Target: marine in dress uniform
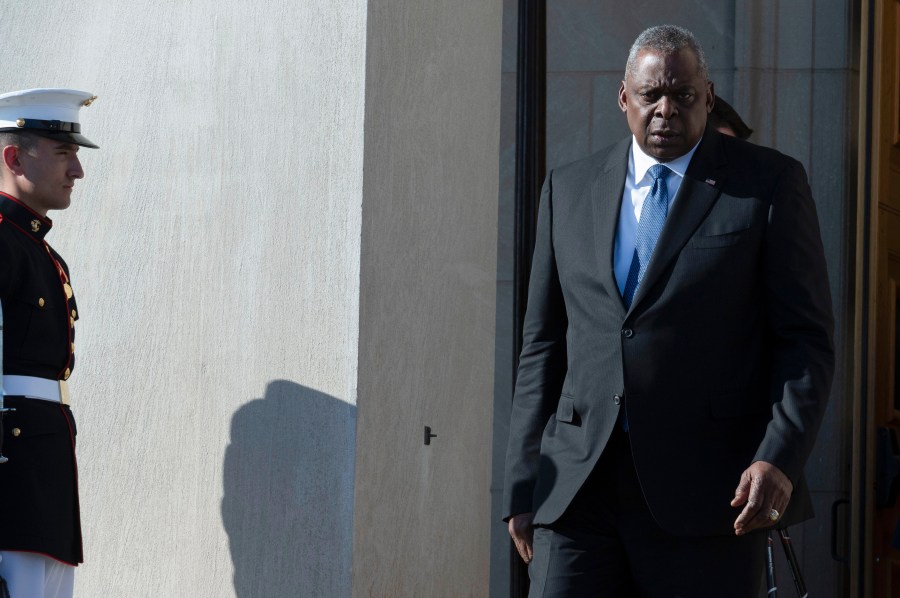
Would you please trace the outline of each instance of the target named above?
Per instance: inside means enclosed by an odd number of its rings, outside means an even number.
[[[67,208],[75,180],[84,176],[77,154],[78,147],[98,147],[80,134],[79,111],[96,98],[87,92],[62,89],[34,89],[0,95],[0,297],[3,313],[3,399],[2,430],[0,449],[8,461],[0,464],[0,572],[13,598],[71,597],[75,568],[83,559],[75,449],[76,427],[70,404],[67,382],[74,368],[75,332],[78,310],[66,261],[44,240],[53,225],[46,211]]]

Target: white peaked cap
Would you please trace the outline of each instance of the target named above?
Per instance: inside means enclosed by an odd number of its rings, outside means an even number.
[[[82,107],[89,106],[97,98],[90,93],[71,89],[51,88],[38,88],[0,94],[0,131],[30,131],[36,134],[54,139],[65,140],[82,146],[94,148],[98,147],[80,134],[79,112]]]

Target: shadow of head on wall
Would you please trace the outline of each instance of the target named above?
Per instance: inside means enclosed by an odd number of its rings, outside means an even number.
[[[356,407],[334,397],[290,381],[276,380],[268,384],[264,398],[253,400],[241,407],[232,418],[229,443],[224,456],[222,514],[233,562],[235,595],[239,598],[318,596],[342,596],[350,594],[350,580]]]

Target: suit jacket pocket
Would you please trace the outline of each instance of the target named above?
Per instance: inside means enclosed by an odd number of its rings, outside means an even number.
[[[574,397],[562,395],[559,400],[556,417],[558,421],[573,424],[577,424],[577,415],[574,408]]]
[[[708,248],[723,247],[733,245],[744,239],[751,225],[748,220],[741,220],[737,221],[717,221],[708,223],[702,226],[691,239],[689,244],[693,247],[700,248]]]

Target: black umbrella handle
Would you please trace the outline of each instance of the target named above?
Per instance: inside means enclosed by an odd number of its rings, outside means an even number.
[[[790,567],[797,594],[799,598],[808,598],[808,594],[802,574],[792,545],[792,541],[788,533],[787,528],[780,530],[779,531],[783,548]]]

